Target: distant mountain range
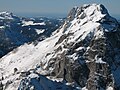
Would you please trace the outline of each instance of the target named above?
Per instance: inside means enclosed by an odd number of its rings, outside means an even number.
[[[15,48],[19,46],[24,44],[25,43],[31,42],[35,40],[39,40],[39,41],[43,40],[51,35],[53,31],[54,31],[63,23],[63,19],[55,19],[43,17],[39,18],[27,18],[19,17],[13,14],[14,13],[5,12],[1,12],[0,15],[0,57],[4,55]]]
[[[15,14],[22,17],[33,18],[44,17],[51,18],[55,18],[53,19],[58,18],[65,18],[66,16],[66,14],[64,13],[27,13],[23,12],[21,13],[13,13]]]

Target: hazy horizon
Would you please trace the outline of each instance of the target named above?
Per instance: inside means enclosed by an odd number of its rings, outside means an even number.
[[[68,13],[74,6],[78,6],[79,7],[83,5],[84,4],[90,4],[92,3],[103,4],[107,9],[110,14],[111,15],[116,17],[117,19],[120,15],[120,11],[119,13],[120,4],[119,6],[120,0],[111,1],[109,0],[58,0],[60,1],[56,0],[49,1],[47,0],[28,0],[30,1],[26,0],[8,0],[10,1],[6,0],[0,0],[0,11],[8,11],[14,13],[15,15],[29,17],[37,17],[41,16],[54,17],[66,17]]]
[[[68,16],[66,15],[68,14],[63,13],[12,13],[18,16],[25,17],[50,17],[55,18],[53,17],[58,18],[56,17],[61,18]]]
[[[0,0],[0,11],[8,11],[13,13],[18,16],[27,17],[55,17],[55,18],[58,17],[66,17],[68,13],[74,6],[78,6],[79,7],[83,5],[84,4],[89,4],[93,3],[102,4],[106,7],[111,16],[116,17],[114,18],[120,19],[120,11],[119,13],[120,4],[119,6],[120,0],[113,1],[107,0],[73,0],[75,1],[71,0],[58,0],[60,1],[56,0],[50,0],[52,1],[44,0],[34,0],[36,1],[31,0],[27,1],[29,0],[19,0],[21,1],[13,0],[9,0],[11,1],[5,0]]]
[[[21,17],[32,17],[30,18],[34,17],[35,18],[40,17],[44,17],[57,18],[63,18],[67,17],[68,13],[17,13],[11,12],[14,14]],[[115,19],[120,19],[120,15],[114,14],[110,14],[111,16],[117,18]],[[10,12],[10,11],[9,10],[9,12]]]

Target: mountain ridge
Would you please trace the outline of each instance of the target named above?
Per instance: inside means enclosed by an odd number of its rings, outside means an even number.
[[[113,89],[119,90],[120,86],[119,80],[120,78],[120,67],[119,63],[120,57],[120,30],[119,25],[116,19],[115,19],[109,15],[107,9],[101,4],[87,4],[89,5],[84,5],[81,7],[76,7],[72,9],[68,15],[67,19],[63,25],[52,34],[52,36],[40,42],[36,45],[35,46],[32,42],[31,44],[26,44],[9,53],[9,54],[5,56],[0,59],[0,65],[1,71],[6,78],[6,79],[2,81],[4,85],[7,83],[6,80],[14,81],[18,81],[15,79],[18,78],[20,85],[17,83],[16,87],[11,83],[6,90],[8,89],[9,90],[9,87],[13,87],[19,90],[17,87],[22,88],[22,90],[24,90],[27,86],[27,89],[29,89],[33,86],[35,90],[37,90],[35,85],[31,85],[29,82],[29,84],[24,86],[23,82],[25,82],[30,79],[30,80],[33,84],[32,79],[33,78],[39,82],[40,86],[41,84],[39,78],[43,80],[42,76],[37,76],[37,79],[36,75],[43,75],[52,80],[57,79],[59,83],[60,82],[64,84],[64,82],[66,82],[66,86],[68,85],[73,90],[108,90],[115,90]],[[10,71],[15,69],[16,67],[17,69],[17,75],[15,72],[14,77],[16,78],[11,78],[11,76],[14,72],[15,71]],[[51,86],[53,85],[49,86],[46,85],[46,88],[43,84],[43,90],[48,87],[53,87]],[[34,74],[36,76],[32,75],[34,76],[32,77],[28,75]],[[57,87],[54,87],[55,90],[57,90]],[[21,74],[23,77],[20,78]],[[23,73],[25,73],[25,78]],[[60,87],[62,89],[60,90],[64,90],[64,89]],[[32,68],[32,73],[31,71]],[[63,82],[60,81],[62,80]]]

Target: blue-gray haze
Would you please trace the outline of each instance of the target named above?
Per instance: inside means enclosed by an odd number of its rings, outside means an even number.
[[[49,15],[53,16],[51,15],[61,16],[66,15],[73,6],[81,6],[82,4],[95,3],[100,3],[106,6],[107,9],[109,10],[110,14],[115,15],[120,15],[120,0],[0,0],[0,11],[7,11],[12,12],[19,15],[23,15],[24,17],[24,15],[28,16],[33,15],[37,16],[38,15]]]

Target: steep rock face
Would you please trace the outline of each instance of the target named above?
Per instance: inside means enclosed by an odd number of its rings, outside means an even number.
[[[51,59],[49,64],[54,68],[52,74],[53,75],[57,77],[63,77],[69,82],[74,82],[74,81],[82,87],[86,86],[89,90],[106,89],[111,86],[112,87],[119,87],[118,78],[119,73],[116,69],[114,72],[113,68],[119,68],[119,63],[118,65],[119,59],[119,54],[115,54],[115,53],[119,53],[120,45],[120,36],[120,32],[118,22],[113,18],[109,15],[107,11],[103,5],[99,5],[93,4],[91,5],[85,5],[82,7],[76,7],[71,10],[69,15],[68,16],[64,29],[64,33],[59,39],[57,43],[58,47],[55,51],[52,58]],[[114,63],[118,63],[117,64],[117,66],[113,64]],[[118,61],[116,62],[115,57]]]
[[[26,74],[26,72],[30,71],[32,68],[33,72],[31,73],[36,73],[37,75],[41,74],[44,75],[52,80],[52,79],[56,79],[58,80],[62,78],[65,82],[69,83],[72,87],[76,86],[76,90],[77,89],[79,85],[79,89],[84,90],[85,88],[89,90],[114,90],[112,89],[119,90],[120,88],[120,35],[120,31],[118,22],[114,18],[110,16],[108,12],[104,6],[100,4],[87,4],[89,5],[84,5],[81,7],[74,7],[70,12],[68,15],[67,19],[63,25],[52,34],[52,36],[40,42],[36,45],[33,44],[35,43],[27,44],[26,44],[18,48],[11,52],[7,55],[0,59],[0,67],[2,75],[5,76],[5,80],[1,80],[5,86],[7,82],[7,80],[12,81],[6,89],[6,90],[11,87],[15,88],[16,89],[19,85],[19,88],[23,88],[23,90],[27,87],[31,86],[31,84],[25,85],[26,86],[22,85],[21,84],[24,80],[26,83],[26,79],[22,77],[28,77],[31,72]],[[33,82],[39,84],[37,85],[32,85],[37,88],[39,88],[36,86],[43,86],[43,90],[46,90],[47,87],[44,86],[45,82],[41,83]],[[10,70],[14,70],[16,67],[18,71],[18,73],[12,74],[14,73]],[[16,86],[13,85],[13,82],[15,82]],[[20,85],[18,84],[21,80]],[[13,74],[15,78],[12,77]],[[21,74],[22,72],[22,76],[21,78]]]

